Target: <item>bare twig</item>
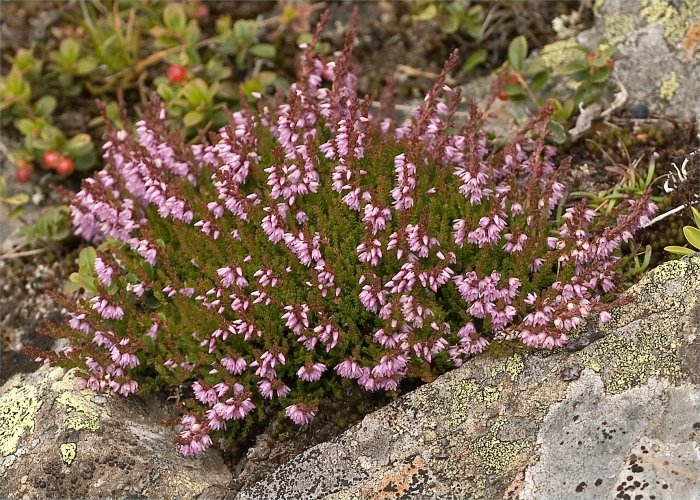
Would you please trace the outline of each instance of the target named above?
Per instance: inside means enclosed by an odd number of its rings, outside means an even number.
[[[49,250],[48,248],[40,248],[38,249],[28,250],[20,252],[14,252],[2,254],[0,256],[0,260],[4,260],[28,256],[40,254],[45,252]]]

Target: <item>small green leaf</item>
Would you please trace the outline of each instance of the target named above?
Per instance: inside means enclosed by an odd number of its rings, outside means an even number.
[[[691,207],[691,212],[692,212],[696,227],[700,228],[700,211],[698,211],[695,207]]]
[[[558,144],[562,144],[566,142],[567,138],[566,130],[564,129],[563,125],[556,121],[552,120],[549,126],[549,130],[550,136],[553,141]]]
[[[540,90],[548,83],[549,79],[549,72],[545,70],[540,72],[536,75],[535,75],[530,84],[530,87],[533,92],[536,92]]]
[[[605,67],[601,67],[590,76],[589,80],[593,82],[603,82],[607,80],[612,72],[612,69]]]
[[[414,16],[414,19],[421,21],[427,21],[433,19],[437,14],[437,7],[434,3],[430,3],[420,12]]]
[[[449,12],[441,24],[441,28],[443,32],[449,34],[454,33],[460,28],[461,17],[458,13],[454,12]]]
[[[204,113],[194,110],[190,110],[192,111],[187,112],[183,118],[183,123],[186,127],[190,127],[194,126],[198,124],[202,121],[204,117]]]
[[[29,201],[29,195],[25,193],[18,193],[14,195],[9,197],[0,197],[2,203],[13,206],[17,206],[25,204]]]
[[[53,112],[55,108],[57,103],[56,98],[50,95],[45,95],[35,102],[34,106],[34,110],[36,114],[44,118],[49,116]]]
[[[515,83],[511,83],[513,84],[508,84],[503,87],[503,92],[512,98],[515,97],[526,97],[527,95],[525,90],[522,85]]]
[[[188,102],[195,107],[207,103],[209,88],[204,80],[197,78],[187,83],[182,89],[182,93]]]
[[[700,229],[690,226],[686,226],[683,228],[683,232],[688,243],[692,245],[696,249],[700,250]]]
[[[69,66],[76,63],[79,57],[80,51],[80,46],[76,39],[71,38],[62,39],[59,49],[59,63]]]
[[[575,73],[583,72],[587,72],[589,66],[583,61],[571,61],[563,66],[559,72],[560,74],[565,75],[569,75]]]
[[[171,100],[175,95],[175,90],[172,86],[165,82],[161,82],[156,86],[156,91],[160,98],[166,101]]]
[[[541,72],[547,69],[544,63],[544,60],[540,57],[535,57],[526,60],[523,64],[522,73],[524,76],[530,78]]]
[[[185,29],[187,20],[185,10],[181,4],[172,2],[173,3],[168,3],[163,12],[163,20],[166,27],[171,31],[177,34],[181,33]]]
[[[82,274],[86,274],[89,270],[90,273],[94,268],[94,262],[96,258],[96,251],[94,247],[85,247],[80,253],[78,259],[79,268]]]
[[[472,53],[466,60],[459,72],[459,76],[464,76],[476,67],[486,61],[488,53],[486,49],[480,48]]]
[[[65,149],[69,156],[73,157],[82,156],[88,154],[92,150],[93,146],[91,137],[88,134],[82,133],[76,135],[69,140],[66,144]]]
[[[273,59],[276,54],[276,49],[274,45],[270,44],[264,44],[260,43],[262,44],[257,44],[250,47],[249,52],[254,56],[263,58],[268,59]]]
[[[528,49],[526,37],[520,35],[512,40],[509,46],[508,53],[508,60],[511,68],[517,71],[521,70],[527,54]]]
[[[97,68],[98,64],[97,60],[91,57],[84,57],[77,62],[75,69],[75,73],[80,76],[84,76],[89,74],[93,72]]]
[[[61,130],[56,127],[51,125],[46,125],[48,126],[43,127],[41,131],[40,136],[43,142],[48,146],[46,149],[58,148],[62,147],[65,141],[65,137]]]
[[[14,125],[23,135],[27,136],[31,134],[38,129],[36,122],[27,118],[20,118],[14,122]]]
[[[691,255],[695,253],[694,251],[690,249],[685,247],[675,246],[665,246],[664,250],[672,254],[685,256],[686,255]]]

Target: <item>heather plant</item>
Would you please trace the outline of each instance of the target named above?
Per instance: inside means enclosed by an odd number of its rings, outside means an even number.
[[[70,281],[87,291],[75,304],[64,301],[70,312],[68,322],[48,329],[69,342],[59,353],[42,353],[37,359],[67,367],[77,367],[83,386],[127,395],[157,387],[183,387],[184,411],[178,425],[180,453],[199,454],[212,444],[212,432],[240,432],[253,420],[280,410],[297,424],[306,424],[316,415],[319,401],[355,384],[367,391],[395,391],[403,379],[431,379],[499,342],[521,343],[530,348],[554,348],[565,344],[571,331],[591,316],[609,320],[618,260],[614,253],[656,210],[646,194],[602,217],[582,202],[565,210],[560,227],[553,226],[551,217],[566,195],[558,174],[569,162],[556,162],[556,149],[545,142],[552,108],[545,108],[508,146],[495,149],[480,128],[482,113],[471,103],[467,123],[457,124],[453,118],[461,102],[460,90],[445,86],[445,78],[458,59],[454,53],[421,106],[405,119],[395,118],[388,96],[380,110],[372,111],[370,98],[358,99],[350,56],[354,30],[349,31],[344,49],[330,62],[314,51],[318,33],[300,56],[298,81],[286,93],[228,115],[228,123],[206,141],[188,146],[179,130],[169,130],[166,114],[157,101],[133,130],[109,128],[104,139],[105,168],[87,180],[70,205],[76,233],[100,246],[81,255],[81,269]]]

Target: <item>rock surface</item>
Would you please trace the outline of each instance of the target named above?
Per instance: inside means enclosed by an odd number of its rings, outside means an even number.
[[[236,500],[271,498],[379,499],[444,498],[544,500],[633,498],[695,500],[700,482],[700,353],[700,254],[659,266],[630,290],[636,300],[615,310],[612,321],[598,329],[605,336],[578,351],[561,351],[545,356],[513,354],[503,359],[481,356],[370,415],[359,424],[336,439],[307,450],[259,482],[241,489]]]
[[[577,40],[593,50],[602,44],[615,47],[615,73],[628,93],[626,107],[630,109],[637,105],[645,105],[651,112],[684,121],[700,120],[700,2],[694,0],[596,0],[594,10],[596,18],[593,28],[579,35]],[[558,42],[561,49],[566,42]]]
[[[13,376],[0,390],[0,498],[148,498],[171,499],[220,498],[231,476],[218,454],[211,450],[199,459],[179,457],[173,442],[175,431],[160,424],[160,419],[168,417],[156,399],[126,399],[116,396],[104,396],[75,388],[75,378],[61,369],[45,367],[34,373]]]

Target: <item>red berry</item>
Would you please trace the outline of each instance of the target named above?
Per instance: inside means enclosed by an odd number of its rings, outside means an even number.
[[[201,19],[207,17],[209,13],[209,10],[207,6],[202,3],[197,3],[195,6],[194,17],[198,19]]]
[[[503,101],[505,101],[509,99],[508,93],[502,92],[498,94],[498,98]]]
[[[74,170],[74,165],[71,159],[66,157],[62,157],[59,161],[56,167],[56,171],[61,175],[70,175]]]
[[[17,182],[24,183],[29,182],[31,178],[33,170],[31,166],[27,164],[23,165],[19,165],[18,161],[18,167],[15,174],[15,178]]]
[[[43,158],[43,162],[47,168],[55,168],[58,164],[61,159],[61,155],[57,151],[49,150],[44,153]]]
[[[170,65],[167,70],[167,76],[170,82],[175,83],[179,83],[185,78],[186,74],[186,70],[184,66],[180,65]]]
[[[614,67],[614,61],[609,59],[605,62],[605,65],[607,68],[612,70]]]

